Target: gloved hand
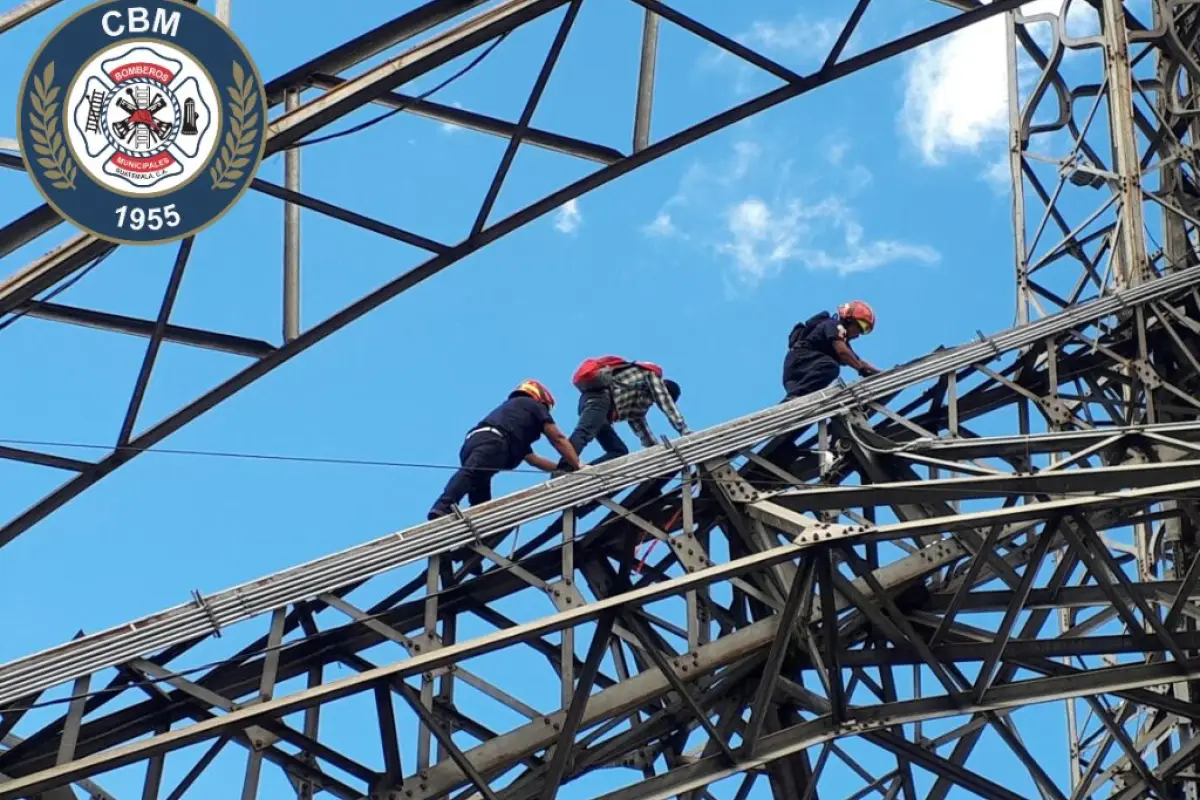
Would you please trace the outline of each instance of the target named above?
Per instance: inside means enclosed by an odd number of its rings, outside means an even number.
[[[859,377],[869,377],[882,371],[870,364],[864,364],[858,371]]]

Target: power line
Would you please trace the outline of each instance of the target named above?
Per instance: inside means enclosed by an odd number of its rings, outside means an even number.
[[[286,149],[295,149],[326,142],[360,132],[380,123],[408,109],[414,104],[428,99],[434,94],[461,78],[476,67],[506,39],[510,32],[505,32],[492,42],[468,64],[452,75],[427,91],[376,117],[347,129],[323,136],[296,142]]]
[[[463,467],[458,464],[376,459],[356,457],[328,457],[197,449],[148,447],[144,448],[46,440],[0,438],[0,444],[24,447],[69,448],[99,450],[109,453],[127,452],[277,462],[306,463],[327,465],[399,468],[423,470],[456,471]],[[755,483],[782,488],[794,486],[816,488],[870,488],[875,484],[848,484],[830,481],[803,481],[799,484],[781,478],[771,479],[763,478]],[[492,472],[498,474],[529,474],[543,476],[548,474],[540,469],[518,467],[513,469],[490,468],[473,468],[480,472]],[[996,496],[1024,496],[1030,494],[1029,490],[990,490]],[[910,448],[902,446],[892,450],[876,448],[860,441],[860,445],[866,449],[878,452],[907,452]],[[909,488],[914,492],[943,490],[935,486],[914,486]],[[692,481],[699,483],[721,481],[701,475],[692,475]],[[605,472],[612,477],[640,477],[640,474]],[[801,455],[818,455],[821,451],[817,449],[798,450]],[[1094,496],[1096,492],[1090,490],[1078,492],[1078,496]],[[1055,493],[1056,496],[1071,497],[1076,493]],[[1100,492],[1098,496],[1121,497]],[[1169,499],[1192,499],[1189,495]]]
[[[35,303],[47,303],[75,285],[94,269],[106,260],[116,250],[114,248],[99,256],[70,278],[53,289]],[[0,322],[0,331],[2,331],[30,312],[34,306],[27,305],[13,313],[10,317]]]

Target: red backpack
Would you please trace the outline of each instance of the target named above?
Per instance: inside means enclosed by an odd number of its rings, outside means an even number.
[[[578,388],[583,388],[598,381],[605,372],[610,372],[625,366],[638,366],[650,370],[660,377],[664,374],[661,366],[648,362],[632,361],[616,356],[601,356],[603,357],[585,359],[576,370],[572,378],[572,383]]]

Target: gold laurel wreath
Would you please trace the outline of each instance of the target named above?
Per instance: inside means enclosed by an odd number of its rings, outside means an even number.
[[[213,181],[212,190],[226,190],[234,188],[236,181],[243,176],[251,160],[249,155],[253,152],[258,133],[256,126],[258,121],[257,102],[258,94],[255,90],[253,76],[248,74],[239,63],[234,61],[232,71],[235,86],[225,87],[230,97],[228,104],[229,124],[222,147],[209,172]]]
[[[28,94],[32,108],[29,114],[30,136],[34,143],[32,147],[39,157],[35,162],[42,167],[44,176],[54,188],[62,190],[74,190],[77,169],[64,143],[62,132],[58,128],[58,119],[56,112],[60,105],[57,101],[60,88],[53,85],[55,64],[52,60],[45,67],[41,76],[33,76],[33,90]]]

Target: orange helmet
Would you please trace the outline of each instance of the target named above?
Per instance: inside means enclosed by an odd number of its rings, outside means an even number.
[[[533,379],[527,379],[520,384],[512,393],[512,395],[521,394],[525,394],[546,405],[550,408],[554,408],[555,400],[552,394],[545,385],[538,381]]]
[[[875,313],[867,303],[859,300],[853,300],[838,307],[838,317],[843,320],[852,320],[858,324],[863,334],[868,334],[874,329],[876,320]]]

